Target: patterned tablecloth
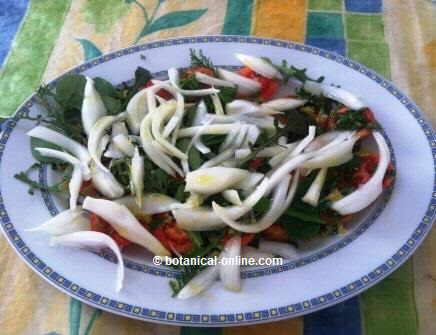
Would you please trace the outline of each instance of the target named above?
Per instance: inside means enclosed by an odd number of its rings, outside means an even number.
[[[168,37],[203,34],[231,34],[263,36],[303,42],[345,55],[370,67],[394,81],[396,85],[411,95],[431,120],[436,123],[436,5],[426,0],[174,0],[0,0],[0,116],[8,117],[40,83],[50,80],[76,64],[108,52],[135,44]],[[360,296],[330,308],[300,318],[261,325],[220,329],[197,329],[158,325],[127,319],[91,308],[61,293],[44,282],[15,255],[4,239],[0,236],[0,335],[71,334],[118,334],[274,334],[391,335],[436,334],[436,233],[433,231],[413,258],[392,275]]]

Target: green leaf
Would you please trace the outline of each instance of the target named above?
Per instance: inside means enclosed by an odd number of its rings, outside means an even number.
[[[200,18],[208,9],[201,9],[199,10],[193,10],[177,11],[169,13],[160,17],[148,25],[146,25],[139,35],[139,39],[147,35],[161,30],[173,28],[183,26],[188,24]]]
[[[268,211],[271,206],[271,200],[265,197],[262,197],[255,205],[253,208],[254,215],[256,216],[264,214]]]
[[[94,81],[94,85],[96,89],[100,95],[105,96],[118,97],[118,92],[114,86],[111,83],[104,79],[99,77],[97,77],[93,79]]]
[[[318,213],[309,213],[301,211],[291,208],[290,208],[285,212],[285,216],[302,220],[306,222],[316,223],[321,224],[325,224],[325,221],[321,219],[321,218]]]
[[[122,102],[119,100],[115,98],[108,96],[102,96],[102,98],[103,102],[107,109],[109,115],[115,115],[119,114],[122,110]]]
[[[85,61],[98,57],[102,55],[102,53],[98,47],[92,42],[86,39],[77,39],[77,40],[81,45],[83,49]]]
[[[306,240],[314,237],[319,234],[321,226],[320,224],[311,222],[304,222],[304,221],[288,219],[289,220],[281,220],[280,222],[289,234],[292,239],[302,240]]]
[[[39,152],[34,149],[37,148],[46,148],[58,150],[63,151],[60,147],[53,144],[49,142],[39,139],[40,138],[31,137],[30,141],[31,143],[31,152],[33,157],[38,161],[44,163],[64,163],[61,160],[42,156]]]
[[[83,75],[73,74],[69,74],[71,75],[66,75],[60,78],[56,86],[56,93],[57,101],[62,107],[67,108],[75,108],[80,110],[83,101],[83,97],[84,89],[86,84],[86,80]]]

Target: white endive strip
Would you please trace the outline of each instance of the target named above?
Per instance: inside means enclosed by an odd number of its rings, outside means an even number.
[[[107,114],[106,108],[99,94],[95,88],[93,79],[86,77],[86,83],[84,91],[84,98],[82,104],[81,114],[83,127],[86,134],[90,133],[91,129],[98,120]]]
[[[101,139],[99,144],[98,151],[98,155],[101,160],[101,157],[105,151],[110,141],[110,136],[108,135],[104,135]]]
[[[264,176],[264,174],[260,173],[251,172],[247,177],[237,184],[235,186],[236,189],[247,190],[251,190],[253,189],[260,183]]]
[[[238,160],[243,160],[248,157],[249,157],[252,151],[250,150],[252,149],[243,148],[245,149],[237,149],[235,152],[235,159]]]
[[[272,241],[261,240],[259,243],[259,250],[265,252],[280,256],[287,259],[294,259],[298,257],[299,255],[298,250],[290,244]]]
[[[231,88],[235,87],[235,84],[229,81],[224,80],[213,77],[200,72],[195,72],[195,76],[198,81],[204,84],[212,86],[225,87],[231,87]]]
[[[51,129],[47,128],[43,126],[37,126],[27,133],[28,136],[38,138],[54,144],[62,148],[71,153],[75,156],[81,161],[81,165],[83,172],[85,180],[89,180],[90,177],[89,164],[91,160],[91,157],[86,147],[62,134]]]
[[[106,221],[123,237],[130,241],[140,245],[147,249],[154,254],[160,256],[170,256],[170,252],[149,232],[142,226],[126,206],[125,206],[113,201],[102,199],[97,199],[90,197],[86,197],[83,203],[83,208],[96,214]]]
[[[234,128],[234,124],[212,124],[204,128],[203,133],[205,135],[223,135],[227,134]],[[199,131],[201,126],[193,126],[195,127],[191,127],[185,128],[180,130],[178,134],[179,138],[186,137],[190,137],[195,136],[195,134]]]
[[[376,200],[383,190],[383,180],[390,161],[390,153],[389,148],[383,136],[378,132],[373,132],[373,135],[376,141],[378,148],[380,157],[377,168],[372,176],[368,181],[368,182],[361,186],[355,191],[340,200],[336,201],[331,204],[331,208],[333,209],[342,215],[348,215],[359,211],[367,207]]]
[[[141,144],[145,152],[150,159],[158,166],[170,175],[175,176],[176,172],[183,176],[183,172],[178,167],[174,167],[165,157],[169,159],[165,154],[156,149],[153,143],[153,139],[150,128],[152,119],[149,113],[142,121],[140,129],[140,134]]]
[[[258,222],[249,224],[242,224],[235,221],[227,214],[226,209],[215,203],[212,204],[214,211],[228,226],[238,231],[248,233],[258,233],[270,227],[277,219],[281,217],[292,201],[298,184],[298,176],[294,177],[291,186],[289,187],[291,176],[289,175],[284,178],[284,180],[276,187],[270,209],[265,214]]]
[[[134,197],[130,196],[126,196],[115,200],[115,202],[119,203],[126,206],[135,216],[147,215],[151,215],[168,212],[177,207],[182,205],[180,202],[166,195],[158,193],[144,193],[143,198],[141,206],[138,206]]]
[[[261,105],[262,108],[268,108],[279,111],[284,111],[297,108],[304,105],[307,101],[307,100],[296,99],[292,98],[282,98],[278,99],[274,99],[262,104]]]
[[[227,114],[231,115],[246,114],[254,114],[260,111],[260,106],[256,103],[249,101],[240,99],[236,99],[231,102],[226,104],[226,110]]]
[[[212,120],[208,118],[207,108],[205,103],[204,100],[201,100],[197,107],[195,117],[193,121],[193,125],[197,126],[208,125]],[[201,138],[203,127],[202,130],[197,133],[192,140],[192,142],[195,148],[203,154],[206,154],[212,151],[202,142]]]
[[[53,237],[49,243],[53,246],[60,245],[68,247],[82,248],[95,250],[99,250],[104,248],[108,248],[112,250],[116,257],[118,261],[117,267],[116,288],[117,293],[122,289],[123,285],[124,273],[124,264],[120,249],[113,239],[107,235],[103,233],[91,231],[83,231],[81,232],[76,232],[64,235],[57,237]]]
[[[30,231],[45,232],[51,235],[55,236],[62,235],[74,232],[81,231],[90,230],[90,222],[89,215],[79,206],[74,209],[69,209],[61,212],[44,223],[35,228],[25,230]]]
[[[347,107],[354,110],[358,110],[366,106],[362,100],[358,97],[352,93],[344,89],[329,85],[315,82],[311,81],[306,81],[303,87],[307,91],[315,95],[323,95],[331,99],[341,103]]]
[[[126,108],[127,116],[126,120],[128,124],[130,130],[133,134],[138,135],[140,130],[140,125],[142,120],[148,112],[147,101],[147,90],[143,89],[136,93],[131,99],[128,104]]]
[[[135,147],[132,143],[128,136],[124,134],[119,134],[112,138],[113,146],[113,147],[119,151],[122,155],[122,156],[127,155],[125,156],[131,157],[134,155],[134,151]]]
[[[203,270],[192,278],[179,292],[176,296],[176,298],[181,299],[187,299],[197,295],[204,291],[208,288],[213,285],[213,284],[219,277],[219,265],[215,265],[207,268]]]
[[[136,200],[137,205],[140,207],[143,205],[144,181],[144,157],[140,155],[137,147],[136,147],[131,163],[131,174],[132,190]]]
[[[198,207],[200,208],[181,208],[173,210],[172,213],[176,220],[178,226],[183,229],[193,231],[208,231],[222,228],[227,226],[210,208]],[[234,206],[226,209],[232,217],[239,217],[246,214],[250,209],[250,208],[242,206]]]
[[[276,145],[278,146],[267,147],[263,149],[256,153],[256,157],[262,158],[265,157],[272,157],[282,153],[287,149],[287,146],[292,145],[290,144],[289,143],[286,147],[282,146]],[[291,151],[293,150],[292,148]]]
[[[331,131],[316,137],[306,148],[303,152],[311,152],[325,147],[335,141],[335,144],[341,142],[352,134],[352,132],[348,131]]]
[[[302,199],[302,201],[314,207],[318,206],[318,204],[321,192],[325,182],[328,168],[321,168],[311,185]]]
[[[124,122],[116,122],[112,125],[111,138],[111,142],[104,156],[110,158],[114,158],[118,159],[123,157],[125,155],[114,145],[113,140],[114,138],[119,135],[123,135],[128,136],[128,131],[126,126]]]
[[[267,78],[274,78],[283,79],[280,73],[275,67],[265,60],[261,58],[249,55],[237,53],[235,55],[238,60],[243,64],[251,69],[255,72]]]
[[[233,157],[234,153],[234,150],[230,149],[227,149],[216,156],[207,161],[206,161],[201,165],[199,169],[201,169],[213,167],[221,164],[227,160]]]
[[[103,170],[97,166],[93,163],[91,163],[91,172],[92,182],[95,187],[101,194],[110,199],[115,199],[124,196],[124,189],[122,185],[118,182],[111,172],[107,170]]]
[[[341,165],[347,162],[353,158],[353,148],[355,144],[359,139],[359,135],[352,133],[350,137],[346,138],[341,142],[336,143],[335,144],[336,140],[334,140],[323,148],[319,149],[316,151],[311,152],[314,156],[314,157],[305,162],[302,167],[311,169],[332,167]]]
[[[233,189],[229,189],[222,192],[222,194],[223,198],[232,204],[237,206],[241,206],[242,204],[242,202],[237,191]]]
[[[345,89],[332,86],[328,85],[323,85],[323,92],[322,90],[323,95],[329,98],[339,102],[348,107],[354,110],[358,110],[365,107],[364,102],[358,97]]]
[[[323,84],[314,81],[308,80],[306,80],[303,86],[304,90],[314,95],[321,95],[323,92]]]
[[[219,193],[238,183],[250,175],[250,173],[246,170],[234,168],[218,167],[212,167],[210,168],[198,169],[187,174],[185,191],[186,191],[209,195]]]
[[[219,152],[222,152],[230,147],[234,142],[239,133],[242,126],[243,125],[238,122],[236,123],[234,123],[233,126],[234,126],[227,135],[225,139],[221,144],[219,148]]]
[[[118,121],[126,115],[123,113],[117,116],[104,116],[98,120],[92,127],[89,132],[88,139],[88,150],[91,157],[94,161],[101,169],[106,170],[108,169],[101,163],[99,156],[99,144],[107,129],[112,126],[113,123]]]
[[[215,114],[218,115],[224,115],[224,110],[220,99],[217,93],[211,95],[211,98],[214,105]]]
[[[42,156],[60,159],[68,163],[73,165],[73,169],[72,176],[69,182],[69,192],[70,196],[69,201],[69,205],[70,209],[75,209],[76,207],[81,185],[82,185],[83,179],[80,161],[75,157],[65,152],[57,150],[46,148],[35,148]]]
[[[180,150],[165,139],[161,132],[162,131],[162,127],[165,121],[169,119],[171,115],[175,112],[176,106],[175,104],[166,104],[159,107],[156,112],[151,115],[152,121],[151,120],[152,128],[152,134],[155,140],[164,147],[167,153],[180,159],[187,159],[187,155]]]
[[[214,88],[203,89],[195,90],[189,90],[181,89],[179,86],[179,74],[178,70],[174,68],[170,68],[169,70],[168,68],[168,74],[169,80],[172,86],[182,94],[186,96],[201,96],[208,95],[216,93],[219,93],[220,91]]]
[[[269,161],[270,166],[275,167],[277,166],[284,161],[288,161],[292,158],[297,156],[298,155],[314,140],[316,133],[316,127],[314,126],[309,126],[308,135],[298,143],[295,147],[291,147],[282,153],[279,154],[271,158]]]
[[[222,262],[220,265],[220,278],[225,288],[231,291],[237,292],[241,290],[241,283],[240,268],[239,259],[241,255],[241,238],[239,235],[235,235],[235,236],[229,239],[226,243],[220,257]]]
[[[220,77],[235,84],[237,87],[237,91],[239,95],[246,96],[251,95],[256,93],[260,90],[261,86],[257,81],[244,77],[234,72],[223,69],[218,69],[218,74],[219,72]]]
[[[241,250],[241,257],[249,259],[252,259],[257,262],[261,259],[264,261],[266,259],[273,259],[274,255],[270,253],[261,251],[260,250],[250,246],[243,246]]]

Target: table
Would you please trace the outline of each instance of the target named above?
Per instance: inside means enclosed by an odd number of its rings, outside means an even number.
[[[396,85],[411,96],[435,125],[436,119],[436,5],[427,0],[229,0],[123,0],[0,0],[0,117],[8,117],[33,90],[76,64],[108,52],[135,44],[162,38],[187,35],[224,34],[251,35],[292,40],[327,49],[352,58],[391,78]],[[387,279],[360,296],[333,307],[300,318],[261,325],[220,329],[197,329],[158,325],[127,319],[91,308],[49,286],[21,262],[1,236],[0,241],[0,333],[7,335],[48,334],[76,335],[81,334],[266,334],[299,334],[394,335],[434,334],[436,327],[436,231],[432,232],[411,260]]]

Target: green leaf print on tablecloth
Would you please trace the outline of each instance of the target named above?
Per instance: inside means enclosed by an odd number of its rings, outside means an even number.
[[[129,8],[129,3],[121,0],[87,0],[83,10],[86,22],[95,25],[95,31],[99,33],[106,32],[109,30],[112,25],[119,21],[120,18],[124,16],[127,12]]]
[[[77,40],[81,45],[83,49],[85,62],[93,58],[98,57],[102,55],[102,53],[98,47],[92,42],[86,39],[82,39],[78,38]]]

